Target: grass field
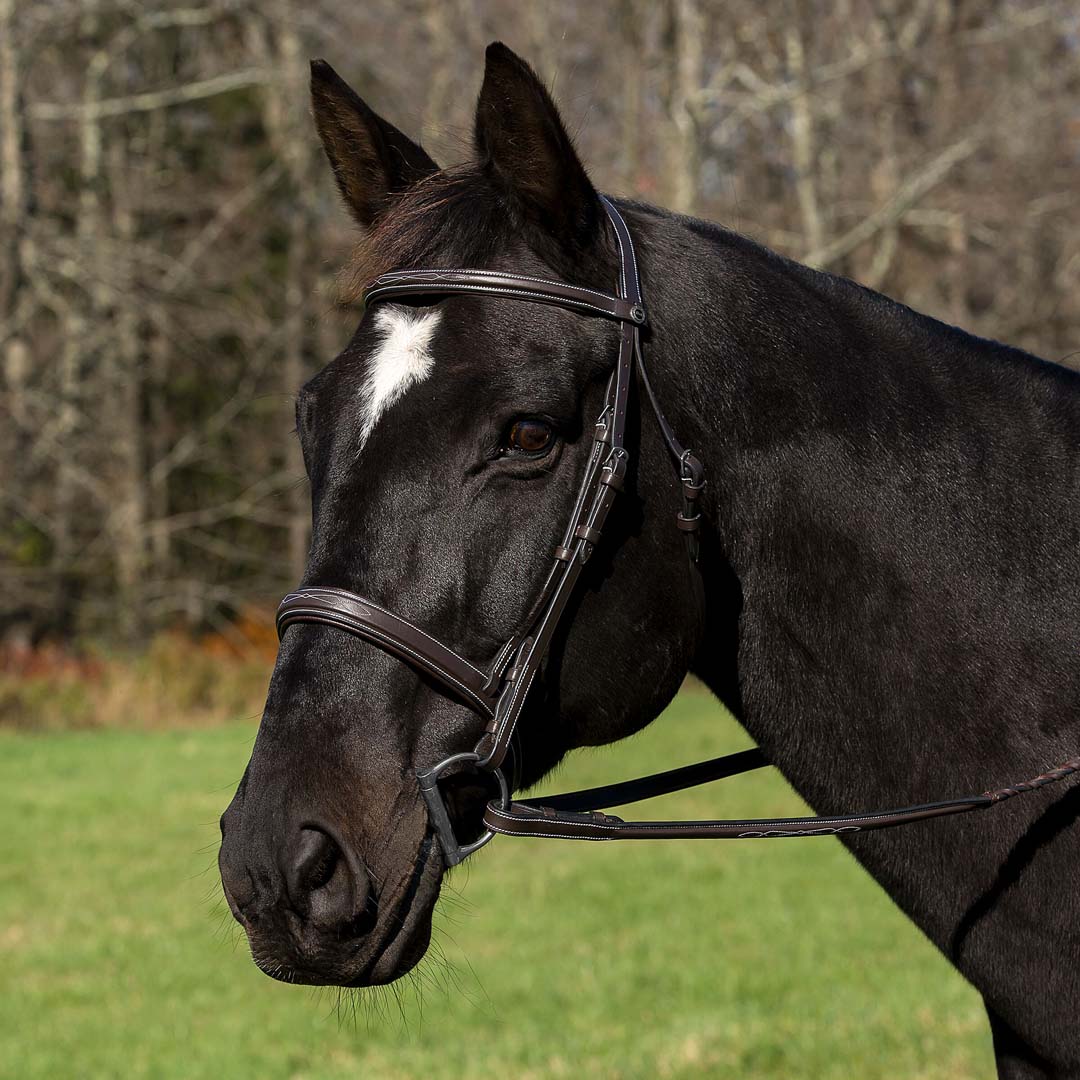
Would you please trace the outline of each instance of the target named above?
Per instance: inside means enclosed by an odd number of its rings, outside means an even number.
[[[246,761],[255,727],[246,723],[211,729],[165,732],[114,731],[0,735],[0,1075],[14,1077],[276,1077],[315,1078],[610,1077],[961,1078],[993,1075],[989,1035],[978,998],[834,841],[579,845],[499,839],[454,875],[437,927],[445,960],[397,996],[347,998],[276,984],[257,971],[222,908],[215,866],[217,820]],[[707,697],[686,692],[649,731],[619,747],[578,755],[559,777],[559,784],[595,783],[741,747],[747,739]],[[799,804],[778,776],[764,771],[648,808],[678,815],[792,812]]]

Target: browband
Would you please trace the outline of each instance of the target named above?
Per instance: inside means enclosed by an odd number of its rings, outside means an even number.
[[[370,304],[380,299],[420,295],[474,293],[541,302],[641,325],[646,321],[645,309],[640,303],[594,290],[556,281],[495,271],[462,269],[458,270],[427,270],[393,271],[380,275],[364,292],[364,304]]]

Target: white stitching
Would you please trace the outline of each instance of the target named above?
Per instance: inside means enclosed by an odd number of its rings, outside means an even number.
[[[464,268],[455,269],[430,269],[390,271],[375,280],[368,289],[373,291],[376,286],[396,284],[403,281],[407,282],[411,276],[422,275],[469,275],[473,274],[528,281],[560,288],[567,288],[612,300],[611,295],[602,291],[576,285],[567,282],[540,278],[531,276],[492,270]]]
[[[759,826],[766,832],[779,827],[816,823],[822,828],[829,828],[828,823],[835,823],[841,827],[859,822],[867,822],[892,818],[896,812],[872,815],[858,815],[851,817],[821,818],[809,817],[805,818],[770,820],[766,819],[723,821],[697,823],[689,822],[626,822],[616,825],[606,825],[597,822],[576,820],[565,822],[575,828],[588,828],[616,832],[621,832],[628,828],[647,830],[660,830],[674,826],[687,830],[704,830],[716,828],[749,829]],[[486,812],[510,821],[523,820],[497,807],[489,805]],[[560,838],[565,838],[567,834],[558,834]],[[545,820],[529,818],[524,820]]]
[[[286,626],[292,621],[308,621],[289,618],[293,612],[298,610],[302,613],[336,616],[352,621],[361,632],[380,635],[384,641],[407,650],[423,662],[425,667],[431,670],[436,670],[429,658],[424,658],[414,651],[410,647],[391,635],[389,631],[378,629],[360,621],[358,617],[349,613],[332,610],[328,611],[318,608],[292,608],[284,617]],[[494,713],[491,708],[478,693],[459,680],[448,669],[439,663],[438,669],[445,672],[458,685],[479,703],[483,704],[485,711],[489,713]],[[411,627],[416,631],[461,661],[467,667],[479,675],[484,676],[475,667],[452,650],[442,645],[419,628]],[[285,597],[286,601],[294,597],[302,600],[306,598],[304,594],[294,594]],[[374,604],[369,605],[396,619],[400,617],[395,616]],[[413,626],[405,620],[399,620],[406,625]],[[278,618],[279,625],[282,620]]]
[[[640,303],[641,291],[636,256],[632,236],[621,214],[606,195],[600,195],[610,214],[614,215],[612,222],[619,244],[621,260],[620,271],[624,292],[626,283],[623,276],[626,261],[621,232],[625,231],[630,251],[629,263],[633,269],[635,285],[638,299]],[[621,231],[614,218],[624,227]]]
[[[585,301],[528,290],[505,289],[494,286],[486,286],[449,283],[442,283],[435,291],[477,292],[487,294],[503,294],[507,296],[546,300],[551,300],[558,304],[588,308],[606,316],[626,322],[626,317],[611,309],[602,307]],[[370,290],[367,296],[367,301],[377,298],[379,293],[396,290],[393,284]],[[627,302],[625,297],[608,297],[608,294],[595,293],[595,295],[609,298],[621,303]],[[423,289],[424,285],[418,285],[417,289]]]
[[[638,266],[632,233],[626,225],[620,214],[620,220],[623,220],[624,227],[630,252],[630,264],[633,270],[636,290],[639,303],[641,296],[641,290]]]
[[[402,278],[384,281],[380,279],[369,288],[368,297],[386,291],[393,291],[399,288],[427,289],[428,282],[411,282],[408,276],[414,273],[435,275],[449,273],[451,271],[419,271],[415,272],[402,272]],[[473,283],[450,282],[432,282],[436,289],[483,289],[487,291],[550,297],[547,293],[525,289],[502,288],[496,285],[489,286]],[[541,284],[549,284],[554,287],[563,288],[595,296],[616,303],[628,303],[627,298],[595,290],[587,289],[564,282],[545,282],[540,279],[521,278]],[[559,302],[576,303],[589,306],[587,301],[582,301],[551,294],[550,298]],[[490,274],[490,271],[476,271],[462,270],[461,274]],[[510,279],[514,275],[505,275]]]
[[[492,822],[487,822],[488,827],[493,831],[501,835],[521,836],[526,835],[531,837],[561,839],[569,839],[591,841],[606,841],[613,838],[605,836],[571,836],[564,833],[529,832],[525,833],[515,830],[504,830],[495,826]]]
[[[606,207],[618,244],[620,257],[619,278],[620,291],[625,299],[627,292],[625,273],[626,258],[621,233],[615,218],[617,212],[605,195],[600,196]]]
[[[459,654],[454,650],[425,631],[402,617],[376,603],[358,595],[350,593],[346,590],[332,587],[311,587],[303,593],[293,593],[284,599],[288,600],[291,596],[317,595],[319,593],[328,593],[356,603],[374,608],[389,617],[409,627],[432,643],[455,657],[482,679],[486,679],[486,673]]]
[[[448,291],[481,290],[485,292],[550,299],[557,303],[587,307],[610,314],[614,314],[611,310],[584,300],[532,290],[504,288],[495,285],[465,284],[454,282],[433,282],[430,289],[427,282],[412,282],[402,280],[372,287],[367,294],[368,300],[379,294],[387,291],[394,292],[402,288],[432,291]],[[618,303],[627,303],[626,298],[592,290],[579,291]],[[578,286],[572,286],[565,283],[550,283],[564,288],[577,290]]]
[[[434,667],[429,660],[402,642],[368,625],[354,624],[356,635],[362,637],[369,634],[377,637],[396,648],[403,650],[416,659],[424,670],[438,677],[447,678],[472,700],[481,706],[482,710],[489,715],[493,715],[493,709],[476,692],[462,682],[447,669],[440,666]],[[307,619],[287,618],[295,612],[304,615],[331,615],[335,613],[316,608],[291,610],[286,617],[286,628],[292,621],[312,621]],[[342,613],[338,612],[339,620]]]
[[[608,213],[612,216],[611,225],[615,228],[616,236],[619,240],[620,272],[622,272],[626,262],[625,252],[622,243],[623,232],[626,234],[626,240],[630,247],[630,264],[634,269],[634,283],[637,287],[638,296],[643,292],[637,277],[637,260],[634,254],[634,242],[624,220],[617,207],[606,195],[600,195],[608,209]]]
[[[511,705],[510,716],[513,718],[503,725],[503,729],[506,733],[504,740],[497,732],[498,741],[507,747],[514,732],[526,699],[540,666],[536,665],[531,672],[516,702]]]
[[[492,673],[496,671],[502,666],[515,643],[515,638],[512,637],[502,646],[491,663],[486,677],[490,678]]]
[[[333,587],[311,587],[303,592],[289,594],[282,603],[293,597],[301,599],[314,595],[327,594],[340,597],[355,604],[366,605],[407,626],[440,648],[451,654],[481,678],[485,677],[485,673],[446,645],[409,621],[376,603],[358,595],[350,593],[346,590]]]

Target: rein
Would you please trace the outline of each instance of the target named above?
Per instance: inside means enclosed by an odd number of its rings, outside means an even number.
[[[691,564],[699,561],[700,495],[705,486],[704,467],[691,450],[685,448],[666,419],[649,380],[642,349],[641,330],[647,321],[632,238],[620,213],[605,196],[600,196],[617,238],[620,257],[618,292],[613,294],[537,277],[470,269],[392,271],[377,278],[364,293],[365,306],[393,298],[475,294],[556,305],[620,324],[619,352],[594,429],[593,444],[572,511],[543,586],[522,629],[501,648],[487,667],[476,665],[413,623],[369,600],[338,587],[303,587],[285,597],[276,613],[279,639],[292,623],[311,622],[339,628],[383,649],[431,678],[487,721],[485,732],[473,750],[456,753],[415,774],[448,867],[458,863],[498,834],[584,840],[707,838],[720,839],[831,835],[859,832],[982,809],[1080,772],[1080,756],[1031,780],[973,796],[882,811],[829,817],[688,821],[628,821],[602,812],[603,808],[627,804],[751,771],[770,764],[761,750],[755,748],[689,766],[611,785],[542,798],[515,801],[503,770],[520,715],[583,568],[602,537],[605,522],[625,479],[630,453],[625,444],[628,397],[635,373],[642,384],[680,481],[683,502],[675,523],[684,535]],[[457,837],[437,780],[455,766],[467,766],[493,775],[501,795],[487,804],[484,817],[485,833],[465,845]]]

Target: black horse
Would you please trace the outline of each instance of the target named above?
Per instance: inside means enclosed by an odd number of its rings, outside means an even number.
[[[638,459],[519,724],[521,784],[534,783],[573,747],[611,743],[651,722],[692,671],[724,701],[797,790],[821,814],[947,798],[1037,773],[1080,748],[1080,375],[942,324],[842,278],[804,268],[713,224],[619,201],[635,240],[650,314],[649,369],[667,416],[709,466],[699,564],[690,563],[671,518],[677,491],[664,445],[636,396],[629,416]],[[527,616],[580,480],[620,332],[615,324],[551,307],[480,295],[375,306],[342,353],[300,392],[296,419],[312,490],[314,532],[305,583],[357,589],[436,634],[466,656],[490,659]],[[285,634],[251,761],[222,822],[221,870],[227,896],[261,968],[288,981],[362,986],[390,982],[423,956],[445,865],[417,786],[416,770],[476,744],[484,722],[408,665],[336,629],[303,624]],[[478,101],[473,164],[441,171],[423,149],[369,109],[322,61],[311,68],[316,123],[343,197],[368,236],[354,272],[361,285],[392,267],[483,267],[613,289],[619,260],[602,205],[541,82],[505,46],[491,46]],[[1001,1077],[1080,1076],[1080,787],[1064,784],[994,810],[843,839],[855,856],[985,997]],[[488,789],[464,776],[449,794],[459,836],[476,830]]]

